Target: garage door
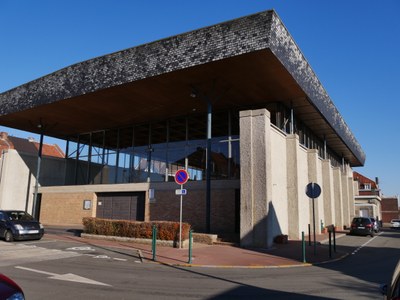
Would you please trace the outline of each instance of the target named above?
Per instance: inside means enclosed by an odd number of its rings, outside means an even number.
[[[97,194],[97,211],[96,215],[98,218],[111,219],[127,220],[140,221],[144,221],[145,197],[145,192],[130,192],[128,193],[101,193]]]

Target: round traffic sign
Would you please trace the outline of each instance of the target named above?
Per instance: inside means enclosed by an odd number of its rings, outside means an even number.
[[[311,198],[316,198],[320,196],[321,192],[321,188],[317,183],[311,182],[306,187],[306,191],[305,191],[307,196]]]
[[[186,183],[188,181],[189,177],[189,176],[186,170],[182,169],[179,169],[175,174],[175,182],[180,185],[182,185]]]

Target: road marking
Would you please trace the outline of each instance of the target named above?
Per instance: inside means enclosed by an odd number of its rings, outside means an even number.
[[[82,254],[76,252],[68,251],[63,251],[56,249],[49,249],[29,244],[27,245],[23,244],[1,243],[0,241],[0,267],[20,265],[20,264],[36,262],[51,260],[55,260],[73,257],[77,256],[81,256]]]
[[[374,237],[370,239],[362,245],[360,246],[355,250],[350,254],[353,255],[354,255],[360,250],[368,244],[378,236],[382,234],[382,232],[378,233],[380,234],[374,236]]]
[[[68,248],[65,250],[78,251],[94,251],[96,250],[90,247],[84,246],[80,247],[74,247]]]
[[[127,259],[117,258],[113,258],[114,260],[121,261],[127,261]]]
[[[67,281],[82,283],[89,284],[107,286],[111,286],[111,285],[96,281],[83,277],[71,273],[63,274],[58,274],[29,268],[18,266],[14,267],[18,269],[19,269],[38,273],[50,276],[49,279],[53,279]]]
[[[105,255],[96,255],[98,256],[94,256],[93,258],[100,259],[111,259],[109,256]]]

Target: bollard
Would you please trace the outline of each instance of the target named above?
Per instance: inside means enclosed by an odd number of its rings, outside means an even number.
[[[302,259],[303,263],[306,263],[305,246],[305,242],[304,231],[302,231]]]
[[[331,230],[329,230],[329,258],[332,258],[332,248],[331,250],[332,246],[331,235],[331,233],[332,235]]]
[[[152,260],[155,261],[156,261],[156,244],[157,234],[157,230],[156,225],[153,225],[152,238]]]
[[[191,264],[192,262],[192,242],[193,244],[192,235],[192,230],[190,230],[189,233],[189,258],[188,263]]]
[[[336,252],[336,236],[335,227],[333,224],[333,247],[335,254]]]
[[[311,246],[311,226],[312,225],[308,224],[308,232],[309,242],[309,246]]]

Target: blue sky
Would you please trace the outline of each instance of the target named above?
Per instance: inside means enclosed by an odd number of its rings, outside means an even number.
[[[380,186],[385,196],[400,194],[400,161],[397,154],[400,147],[399,122],[400,102],[398,90],[400,86],[400,0],[337,0],[333,1],[311,0],[250,1],[228,0],[179,1],[79,0],[57,1],[51,0],[0,0],[0,93],[75,63],[99,56],[195,29],[269,9],[275,9],[292,35],[362,147],[367,157],[365,167],[354,169],[372,179],[379,176]],[[0,130],[16,136],[25,137],[34,135],[0,126]]]

